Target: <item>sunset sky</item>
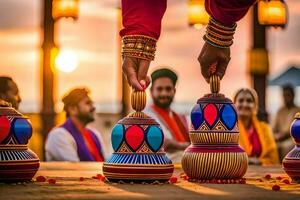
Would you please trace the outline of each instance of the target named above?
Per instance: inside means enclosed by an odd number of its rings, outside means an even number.
[[[98,106],[98,111],[107,112],[116,112],[120,98],[119,88],[117,76],[120,71],[118,67],[118,14],[116,8],[120,0],[80,0],[80,12],[78,21],[74,22],[70,19],[60,20],[57,24],[57,42],[61,49],[71,49],[77,54],[79,62],[78,68],[71,73],[57,72],[56,90],[58,103],[63,93],[76,86],[86,86],[90,88],[95,101]],[[0,0],[0,75],[8,75],[14,78],[19,86],[22,98],[21,110],[27,112],[38,112],[40,108],[40,56],[41,36],[42,0]],[[187,17],[187,0],[169,0],[167,11],[163,20],[162,34],[159,42],[155,60],[151,65],[151,71],[158,66],[169,66],[178,72],[179,78],[176,100],[177,107],[187,112],[189,108],[199,97],[208,92],[208,86],[201,77],[197,57],[203,44],[202,36],[205,29],[197,30],[188,26]],[[268,29],[268,47],[270,54],[270,60],[271,76],[276,75],[290,65],[300,65],[300,39],[299,35],[300,27],[300,0],[286,0],[289,7],[289,22],[286,30],[274,29]],[[230,97],[240,87],[249,86],[249,78],[246,73],[246,52],[251,48],[251,11],[247,16],[239,22],[234,44],[231,51],[232,57],[226,76],[222,81],[221,91]],[[271,110],[280,105],[279,93],[272,88],[269,92],[268,105]]]

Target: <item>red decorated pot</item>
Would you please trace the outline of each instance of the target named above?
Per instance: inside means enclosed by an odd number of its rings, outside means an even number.
[[[238,119],[236,110],[231,100],[227,98],[223,95],[218,93],[219,89],[219,78],[214,78],[211,83],[211,87],[212,93],[204,96],[198,100],[191,112],[191,121],[190,136],[191,144],[185,151],[182,160],[182,166],[185,173],[192,179],[204,180],[219,179],[241,179],[246,172],[248,164],[248,158],[246,152],[238,145],[239,137],[239,131],[237,123]]]
[[[292,136],[294,141],[296,145],[295,146],[286,156],[283,160],[283,167],[286,173],[295,181],[300,182],[300,112],[295,115],[295,118],[291,125],[290,132],[291,136]]]
[[[34,152],[29,149],[27,145],[30,138],[32,134],[32,127],[30,122],[27,117],[26,117],[11,107],[7,106],[2,103],[2,106],[0,106],[0,182],[17,182],[30,181],[36,173],[39,167],[39,158]]]

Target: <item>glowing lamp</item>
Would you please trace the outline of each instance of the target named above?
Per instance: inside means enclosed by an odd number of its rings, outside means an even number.
[[[189,25],[194,27],[197,29],[201,28],[204,25],[208,24],[209,20],[209,15],[206,11],[205,9],[204,0],[189,0],[188,9],[188,17]]]
[[[79,0],[53,0],[52,7],[52,15],[55,21],[61,18],[73,18],[75,21],[78,17],[79,7]]]
[[[258,4],[258,20],[261,25],[273,26],[277,26],[284,27],[287,23],[287,6],[283,0],[260,0]]]

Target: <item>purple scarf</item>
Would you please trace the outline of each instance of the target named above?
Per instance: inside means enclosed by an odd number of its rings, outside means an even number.
[[[80,161],[95,161],[94,157],[92,155],[89,151],[87,146],[86,145],[83,137],[79,130],[78,130],[73,122],[68,118],[65,123],[60,126],[61,127],[67,130],[73,137],[76,143],[77,147],[77,152],[80,159]],[[101,145],[96,135],[92,130],[88,129],[87,129],[96,146],[98,151],[99,151],[103,158],[102,149]]]

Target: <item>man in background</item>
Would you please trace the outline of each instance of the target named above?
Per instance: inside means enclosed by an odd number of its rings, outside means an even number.
[[[182,158],[183,152],[190,143],[189,142],[188,125],[185,116],[179,114],[170,108],[176,92],[176,87],[177,77],[176,73],[171,70],[166,68],[162,68],[155,71],[151,74],[152,84],[150,90],[151,95],[153,102],[153,104],[149,106],[147,114],[148,114],[158,121],[164,133],[165,137],[165,150],[171,160],[175,163],[180,163]]]
[[[15,108],[17,111],[19,107],[19,105],[21,102],[21,98],[19,92],[18,86],[17,85],[11,77],[1,76],[0,77],[0,99],[1,99],[11,104],[13,108]]]
[[[300,112],[300,108],[294,104],[295,93],[294,88],[290,85],[284,85],[282,88],[283,100],[284,104],[278,111],[276,115],[274,127],[273,129],[276,141],[277,141],[278,148],[279,150],[280,160],[282,160],[285,156],[294,146],[294,144],[290,135],[290,126],[293,120],[294,120],[295,113]]]
[[[51,161],[100,161],[98,162],[104,161],[104,151],[103,147],[102,138],[99,132],[94,129],[88,128],[87,126],[89,123],[94,121],[94,116],[95,108],[91,99],[89,95],[89,91],[84,88],[77,88],[72,90],[64,96],[62,100],[64,104],[64,110],[66,113],[67,118],[65,122],[61,125],[52,129],[48,135],[45,148],[46,152],[46,161]]]

